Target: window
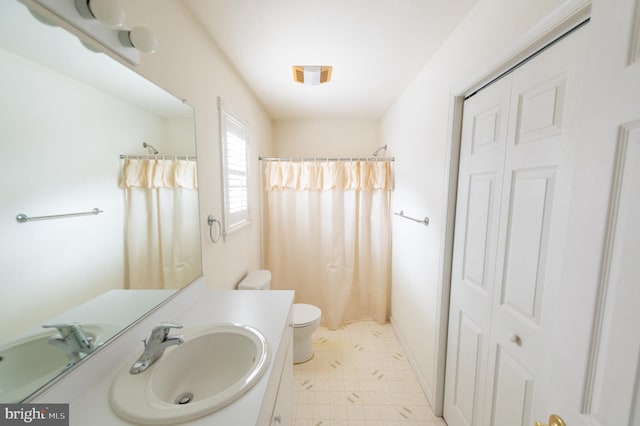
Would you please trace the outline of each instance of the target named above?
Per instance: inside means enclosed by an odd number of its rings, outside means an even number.
[[[249,150],[248,131],[246,124],[238,117],[227,110],[220,97],[218,103],[220,116],[222,172],[223,194],[223,237],[250,224],[248,178],[249,178],[248,163]]]

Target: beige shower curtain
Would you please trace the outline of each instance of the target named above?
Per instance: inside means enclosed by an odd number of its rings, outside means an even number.
[[[125,221],[125,287],[132,289],[176,289],[200,276],[201,268],[196,161],[156,159],[131,159],[125,158],[121,175],[121,186],[125,191],[126,216]]]
[[[372,319],[384,324],[388,318],[390,285],[390,192],[392,188],[391,167],[389,161],[325,161],[309,162],[269,161],[265,164],[265,204],[266,266],[272,273],[272,288],[296,290],[296,303],[311,303],[322,309],[322,324],[332,329],[349,322]]]

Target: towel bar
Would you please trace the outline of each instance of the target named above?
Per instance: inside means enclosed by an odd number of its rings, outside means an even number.
[[[429,224],[429,218],[425,216],[426,217],[422,220],[418,219],[405,215],[403,210],[402,210],[399,212],[394,213],[395,215],[414,221],[418,223],[421,223],[428,227]]]
[[[73,217],[88,215],[97,215],[104,212],[96,207],[90,211],[86,212],[73,213],[41,216],[30,217],[24,214],[18,214],[16,217],[17,222],[21,223],[25,223],[31,221],[44,220]]]

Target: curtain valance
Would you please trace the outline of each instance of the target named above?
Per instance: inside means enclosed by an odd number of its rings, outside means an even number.
[[[265,191],[273,191],[287,189],[294,189],[300,191],[310,190],[323,191],[335,189],[342,190],[384,190],[388,191],[393,189],[391,166],[389,161],[323,161],[319,160],[310,162],[276,161],[267,161],[265,165]]]
[[[197,170],[196,161],[168,159],[133,159],[125,158],[122,170],[120,186],[123,188],[172,188],[197,189],[198,185],[197,178]]]

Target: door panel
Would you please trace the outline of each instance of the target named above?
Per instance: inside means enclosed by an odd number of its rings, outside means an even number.
[[[489,275],[492,265],[488,264],[490,260],[488,255],[490,251],[491,218],[496,213],[491,209],[495,202],[495,186],[496,178],[495,174],[476,174],[469,177],[467,217],[463,267],[462,280],[486,290],[490,278]]]
[[[511,190],[509,196],[511,203],[507,221],[508,241],[505,250],[505,268],[502,286],[502,297],[501,304],[509,306],[528,319],[536,323],[540,323],[540,310],[546,270],[546,260],[548,253],[550,222],[553,212],[555,166],[538,169],[513,171]]]
[[[501,283],[501,291],[494,294],[490,343],[500,348],[489,352],[488,385],[498,377],[494,371],[498,356],[503,357],[507,354],[531,376],[540,391],[535,393],[522,424],[532,425],[536,419],[549,418],[548,403],[545,390],[554,386],[550,373],[555,355],[548,352],[553,346],[549,344],[558,325],[550,320],[554,311],[565,308],[553,297],[562,286],[563,261],[571,194],[571,183],[583,93],[582,88],[588,32],[588,28],[582,28],[557,43],[514,73],[511,104],[518,106],[510,111],[510,128],[505,151],[504,181],[496,262],[496,281]],[[580,348],[563,348],[567,357]]]
[[[498,215],[500,210],[504,151],[507,138],[511,80],[509,76],[491,86],[482,98],[471,99],[466,103],[462,138],[458,201],[452,279],[456,284],[452,286],[449,328],[456,331],[449,333],[447,360],[448,371],[445,388],[445,415],[451,424],[464,425],[477,425],[482,415],[486,376],[486,368],[491,315],[490,311],[494,285],[498,227]]]
[[[533,376],[517,361],[506,352],[502,347],[498,345],[496,353],[496,365],[494,371],[495,377],[493,381],[494,385],[492,396],[492,408],[490,425],[495,426],[511,425],[516,426],[530,426],[529,422],[535,383]]]
[[[470,319],[460,311],[458,342],[458,355],[456,361],[456,378],[454,396],[454,405],[464,420],[466,425],[471,425],[474,417],[475,399],[478,382],[478,376],[480,372],[479,366],[481,361],[481,351],[483,334],[481,329]]]
[[[565,404],[583,404],[576,425],[585,418],[590,426],[640,426],[640,316],[640,183],[640,0],[613,0],[608,4],[595,2],[593,12],[600,18],[593,20],[594,35],[599,42],[593,49],[589,65],[592,71],[589,83],[592,88],[589,112],[583,132],[588,143],[580,153],[585,159],[575,170],[574,191],[585,195],[572,202],[575,215],[589,213],[580,222],[581,226],[573,225],[568,240],[578,261],[568,263],[567,274],[589,290],[597,289],[596,310],[587,380],[578,389],[586,398],[568,398],[563,394],[556,395],[557,400],[566,399]],[[574,285],[558,296],[566,303],[570,302]],[[567,363],[559,363],[556,374],[560,377]],[[563,387],[570,386],[570,380],[564,380]]]
[[[558,308],[552,297],[560,281],[571,186],[572,163],[577,131],[577,114],[580,104],[587,31],[581,28],[503,79],[466,101],[464,107],[453,259],[449,335],[444,412],[448,425],[501,426],[532,425],[540,407],[546,407],[543,396],[534,390],[547,385],[550,358],[545,352],[545,342],[554,325],[547,320],[548,312]]]
[[[506,119],[503,105],[498,105],[478,114],[473,117],[473,133],[471,142],[472,146],[471,153],[472,155],[498,149],[502,146],[500,139],[501,133],[501,123]],[[501,134],[504,138],[504,133]]]
[[[516,135],[517,134],[515,141],[516,145],[554,136],[560,134],[562,130],[565,92],[565,76],[558,78],[551,78],[524,92],[519,95]]]
[[[602,320],[597,369],[595,373],[593,402],[591,414],[597,417],[599,424],[610,426],[619,425],[640,426],[640,335],[637,331],[637,326],[640,322],[640,311],[637,304],[640,299],[640,288],[638,274],[638,262],[640,258],[640,228],[637,223],[640,216],[640,121],[622,127],[618,158],[615,169],[617,177],[614,187],[611,229],[609,235],[609,250],[605,260],[605,275],[603,283],[606,287],[605,307]],[[629,330],[631,323],[636,327]]]

